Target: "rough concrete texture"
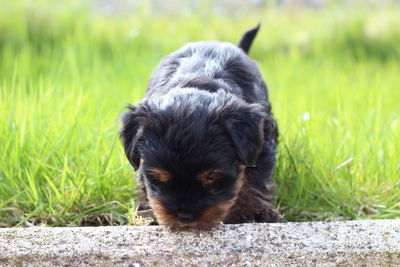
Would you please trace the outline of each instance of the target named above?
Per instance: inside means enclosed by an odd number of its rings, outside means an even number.
[[[367,220],[365,221],[297,223],[227,225],[222,225],[210,232],[169,232],[165,228],[152,226],[142,227],[98,227],[76,228],[0,228],[0,265],[5,266],[13,265],[20,266],[79,266],[86,265],[109,266],[216,266],[268,266],[299,265],[303,266],[316,265],[333,265],[342,264],[379,266],[400,265],[400,220]]]

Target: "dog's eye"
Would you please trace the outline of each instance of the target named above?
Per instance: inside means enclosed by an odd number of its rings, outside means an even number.
[[[204,184],[206,185],[210,185],[214,183],[217,180],[221,178],[221,172],[218,170],[207,170],[197,175],[196,178]]]
[[[148,179],[165,183],[169,181],[170,181],[171,177],[170,173],[164,170],[155,168],[151,168],[145,172]]]

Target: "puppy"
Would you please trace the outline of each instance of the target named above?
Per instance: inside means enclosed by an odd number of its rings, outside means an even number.
[[[129,111],[122,115],[122,127],[120,134],[126,155],[137,174],[138,185],[141,190],[139,210],[150,211],[158,223],[176,229],[186,228],[209,229],[218,223],[275,222],[280,221],[280,215],[274,208],[274,189],[272,174],[275,160],[278,131],[268,100],[267,88],[255,63],[246,55],[259,29],[259,25],[244,34],[238,46],[226,42],[208,41],[190,43],[164,58],[159,64],[152,75],[144,97],[136,106],[128,105]]]

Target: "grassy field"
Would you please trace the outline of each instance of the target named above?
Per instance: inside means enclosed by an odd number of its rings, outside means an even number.
[[[242,32],[261,21],[263,25],[250,54],[258,63],[269,86],[273,109],[279,124],[281,134],[275,178],[278,188],[277,205],[287,221],[358,219],[365,218],[400,218],[400,16],[399,9],[391,7],[368,10],[361,8],[344,10],[333,6],[323,11],[272,9],[237,18],[210,13],[152,16],[144,9],[135,15],[108,15],[75,5],[70,1],[63,7],[48,1],[39,1],[34,5],[24,1],[3,1],[0,13],[0,226],[29,225],[73,226],[78,225],[116,225],[142,223],[135,216],[133,171],[125,157],[118,139],[119,116],[126,104],[138,102],[143,94],[151,72],[161,58],[189,41],[212,39],[237,42]]]

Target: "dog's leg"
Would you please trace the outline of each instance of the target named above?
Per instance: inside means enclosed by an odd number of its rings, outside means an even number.
[[[231,224],[254,222],[279,222],[281,218],[278,212],[274,207],[275,198],[274,193],[274,184],[272,180],[272,172],[275,160],[275,155],[274,146],[264,143],[263,149],[257,162],[256,167],[245,169],[244,183],[239,192],[237,200],[230,210],[223,223],[233,223]]]
[[[273,189],[273,185],[268,185],[263,189],[247,185],[244,185],[240,193],[236,202],[224,220],[224,223],[233,224],[243,223],[258,222],[280,222],[280,216],[278,212],[274,207],[273,202],[274,202]]]
[[[138,206],[137,215],[138,215],[144,218],[152,218],[153,220],[154,221],[150,224],[153,225],[158,225],[154,213],[149,204],[149,199],[148,201],[147,195],[146,188],[144,184],[143,177],[140,170],[139,170],[137,174],[137,182],[138,192],[136,198],[139,202]]]
[[[150,207],[149,202],[147,198],[147,194],[145,185],[144,181],[143,172],[142,168],[139,168],[136,175],[136,182],[137,194],[136,199],[137,199],[139,203],[138,208],[139,211],[144,210],[150,209]]]

